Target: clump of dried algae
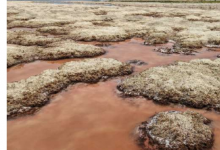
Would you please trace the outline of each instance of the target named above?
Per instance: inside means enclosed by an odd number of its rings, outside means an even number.
[[[46,103],[47,103],[51,94],[58,92],[67,86],[74,83],[79,82],[87,82],[85,83],[97,82],[104,77],[105,78],[110,77],[130,74],[132,71],[132,67],[129,65],[113,59],[109,58],[99,58],[97,59],[88,59],[81,61],[74,61],[66,63],[57,69],[55,70],[47,70],[38,75],[27,78],[29,79],[22,80],[18,82],[8,83],[7,86],[7,106],[8,104],[7,110],[9,118],[33,112]]]

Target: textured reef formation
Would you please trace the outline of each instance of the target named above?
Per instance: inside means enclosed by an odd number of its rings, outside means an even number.
[[[198,113],[190,111],[183,112],[173,111],[169,111],[165,112],[161,112],[152,117],[149,121],[143,122],[139,127],[139,141],[144,147],[146,141],[146,150],[205,150],[210,149],[213,145],[213,132],[211,127],[209,126],[210,120],[209,120]]]
[[[32,113],[48,102],[50,95],[56,93],[60,91],[64,88],[71,84],[79,82],[92,83],[97,82],[103,78],[105,79],[110,77],[130,74],[132,71],[132,67],[129,65],[113,59],[107,58],[88,59],[83,61],[74,61],[66,63],[57,69],[53,70],[46,70],[39,75],[33,76],[27,79],[16,82],[10,83],[7,84],[7,104],[8,118],[10,118],[30,113]]]
[[[125,95],[132,96],[138,96],[140,95],[152,99],[157,102],[165,104],[170,103],[177,103],[186,105],[191,107],[200,108],[213,108],[218,111],[220,111],[220,76],[220,58],[213,61],[208,59],[199,59],[197,60],[193,60],[189,62],[179,62],[175,64],[167,66],[161,67],[154,67],[144,71],[136,75],[126,78],[118,87]]]

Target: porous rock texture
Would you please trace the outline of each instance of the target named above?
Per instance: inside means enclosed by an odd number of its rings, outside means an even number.
[[[60,41],[60,39],[52,37],[48,37],[40,35],[36,33],[28,31],[10,31],[10,29],[7,33],[7,43],[9,44],[13,44],[25,46],[47,46],[45,45],[50,44],[54,42]]]
[[[8,119],[13,117],[18,116],[32,112],[47,103],[51,94],[58,92],[67,86],[74,83],[79,82],[83,82],[90,83],[97,82],[104,77],[105,79],[109,77],[124,75],[130,74],[133,71],[131,66],[116,60],[109,58],[98,58],[96,59],[88,59],[81,61],[74,61],[66,63],[57,69],[55,70],[46,70],[39,75],[32,76],[27,79],[16,82],[8,83],[7,86],[7,105]]]
[[[140,66],[143,65],[147,65],[147,63],[141,60],[133,59],[135,60],[130,60],[126,61],[126,63],[131,65],[133,65],[131,64]]]
[[[145,146],[147,150],[209,150],[213,145],[213,133],[212,128],[208,125],[210,124],[210,120],[204,117],[200,114],[192,111],[181,112],[177,111],[167,111],[165,112],[160,112],[154,116],[148,121],[142,123],[139,127],[139,138],[138,140],[142,146]],[[143,142],[148,141],[145,143]]]
[[[16,33],[11,34],[17,37],[8,39],[8,43],[33,46],[34,45],[39,44],[44,46],[55,41],[62,39],[67,39],[87,41],[120,41],[134,37],[140,37],[146,39],[145,43],[149,45],[154,44],[161,44],[165,43],[169,40],[174,40],[178,45],[173,50],[177,52],[197,49],[207,45],[220,45],[220,13],[219,4],[168,4],[163,4],[152,3],[148,4],[132,3],[113,3],[112,6],[71,4],[58,4],[40,3],[36,4],[31,2],[10,2],[9,0],[7,7],[7,12],[8,30],[18,28],[32,28],[36,29],[30,34],[22,32],[22,34]],[[56,35],[56,38],[52,37],[44,36],[45,34]]]
[[[155,48],[154,51],[166,54],[175,54],[173,53],[177,54],[192,55],[194,55],[197,51],[195,49],[185,48],[178,47],[175,45],[170,48],[168,47],[163,47]]]
[[[12,45],[8,45],[7,50],[7,67],[9,67],[20,63],[29,62],[36,60],[51,60],[65,58],[75,58],[92,57],[101,55],[105,53],[105,52],[102,48],[90,45],[84,44],[79,44],[73,41],[68,40],[70,41],[63,41],[55,42],[51,44],[48,44],[47,47],[33,46],[28,46]]]
[[[148,98],[160,103],[166,104],[171,102],[174,103],[178,103],[197,108],[213,108],[220,112],[220,59],[217,58],[216,60],[202,59],[192,60],[189,62],[178,62],[174,64],[168,66],[156,67],[151,68],[140,73],[127,78],[119,85],[118,84],[118,89],[122,91],[125,95],[132,96],[136,96],[140,95]]]

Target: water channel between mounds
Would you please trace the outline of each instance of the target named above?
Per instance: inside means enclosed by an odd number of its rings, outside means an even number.
[[[100,82],[93,84],[78,83],[70,86],[66,89],[52,96],[49,104],[43,107],[33,115],[13,119],[8,121],[8,150],[62,150],[85,150],[89,149],[96,150],[121,150],[125,149],[132,150],[136,150],[140,149],[135,142],[135,129],[141,122],[146,120],[158,112],[169,110],[177,110],[182,111],[189,110],[193,110],[202,114],[213,121],[211,125],[214,129],[215,140],[213,150],[220,150],[220,118],[217,112],[189,108],[178,105],[171,105],[167,106],[156,104],[152,101],[139,97],[125,98],[121,96],[116,87],[123,77],[116,78],[112,78],[104,82]],[[131,60],[140,60],[146,62],[146,65],[133,65],[135,70],[133,74],[142,71],[151,67],[167,65],[179,61],[188,61],[194,59],[201,58],[216,59],[220,51],[207,51],[206,48],[201,49],[196,55],[162,54],[152,50],[156,47],[143,45],[143,39],[134,38],[121,42],[110,42],[106,43],[94,42],[78,42],[102,46],[107,52],[103,55],[98,57],[109,58],[113,58],[123,62]],[[70,61],[77,61],[83,59],[67,59],[52,61],[37,61],[18,65],[8,68],[8,82],[12,82],[27,78],[31,76],[36,75],[47,69],[56,69],[64,63]],[[170,47],[173,43],[169,43],[164,45],[157,45],[157,47],[162,46]]]

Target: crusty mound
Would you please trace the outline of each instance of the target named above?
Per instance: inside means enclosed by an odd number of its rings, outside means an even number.
[[[48,37],[40,35],[39,36],[37,32],[21,31],[7,31],[7,43],[9,44],[13,44],[25,46],[47,46],[45,45],[50,44],[54,42],[60,41],[60,39],[58,38],[52,37]]]
[[[154,67],[144,71],[136,75],[129,77],[123,81],[118,87],[125,95],[135,96],[141,95],[160,103],[165,103],[165,104],[170,102],[183,104],[189,106],[199,108],[213,108],[220,111],[220,58],[213,61],[208,59],[199,59],[197,60],[193,60],[189,62],[179,62],[175,64],[164,67]]]
[[[139,139],[142,143],[145,142],[145,146],[152,150],[205,150],[211,148],[213,144],[213,133],[211,127],[209,126],[210,120],[207,119],[200,114],[195,112],[189,111],[184,112],[172,111],[165,112],[161,112],[152,117],[150,121],[144,122],[139,126]],[[146,143],[146,139],[147,141],[149,143]]]
[[[122,41],[131,37],[122,29],[117,27],[98,27],[100,28],[88,29],[81,29],[75,30],[68,34],[69,38],[76,40],[85,41],[100,41],[104,42],[109,41]]]
[[[66,63],[59,68],[54,70],[47,70],[38,75],[30,77],[28,79],[17,82],[9,83],[7,85],[7,110],[9,118],[25,114],[32,112],[47,103],[51,94],[58,92],[67,86],[73,83],[80,82],[84,82],[88,83],[93,82],[97,82],[104,77],[104,78],[123,75],[130,74],[132,71],[132,67],[129,65],[113,59],[109,58],[99,58],[97,59],[89,59],[82,61],[74,61]]]
[[[36,60],[50,60],[66,58],[73,58],[92,57],[101,55],[105,53],[105,50],[99,47],[98,47],[91,45],[83,44],[79,44],[73,41],[69,40],[65,41],[55,42],[51,44],[46,45],[49,47],[44,48],[37,46],[27,46],[13,45],[9,45],[7,48],[7,67],[9,67],[20,63],[29,62]]]

